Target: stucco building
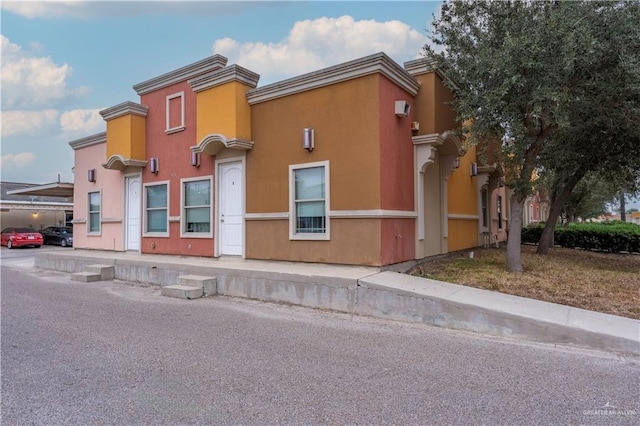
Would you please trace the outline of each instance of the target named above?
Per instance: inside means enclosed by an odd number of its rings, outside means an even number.
[[[134,85],[140,102],[125,102],[100,112],[106,122],[106,132],[69,142],[75,153],[74,247],[81,248],[195,256],[240,256],[248,258],[383,266],[475,247],[487,241],[506,239],[507,204],[500,166],[489,162],[479,164],[475,146],[467,147],[454,131],[458,126],[449,103],[454,96],[444,83],[445,76],[424,58],[399,65],[383,53],[379,53],[258,88],[259,75],[238,65],[227,65],[227,60],[219,54]]]

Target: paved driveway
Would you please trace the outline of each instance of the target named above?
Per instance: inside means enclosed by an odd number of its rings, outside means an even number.
[[[68,274],[11,267],[2,266],[2,425],[43,424],[113,425],[173,424],[456,424],[637,424],[640,417],[638,402],[640,367],[638,361],[590,351],[561,349],[434,328],[314,310],[221,297],[188,301],[164,298],[155,287],[140,287],[117,281],[88,284],[70,281]]]

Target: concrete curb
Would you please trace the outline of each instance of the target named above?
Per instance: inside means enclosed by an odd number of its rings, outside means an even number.
[[[540,342],[564,345],[572,345],[627,354],[640,355],[640,321],[541,301],[391,272],[384,272],[358,280],[363,291],[358,292],[357,313],[399,320],[423,323],[441,327],[477,332],[497,336],[513,337]]]
[[[273,302],[284,303],[403,321],[416,322],[447,328],[470,331],[496,336],[511,337],[546,343],[576,346],[631,355],[640,356],[640,321],[484,290],[391,272],[381,272],[374,268],[292,263],[181,257],[86,251],[78,252],[74,251],[69,253],[37,253],[35,260],[36,267],[72,273],[78,272],[93,264],[114,265],[116,280],[164,286],[177,285],[180,276],[195,275],[215,277],[217,282],[217,294]]]

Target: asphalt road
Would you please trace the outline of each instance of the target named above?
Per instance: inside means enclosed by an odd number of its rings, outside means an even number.
[[[114,281],[88,284],[70,281],[68,274],[31,269],[26,251],[2,249],[1,296],[2,425],[55,425],[308,424],[425,425],[640,424],[640,360],[597,352],[524,343],[423,326],[223,297],[187,301],[162,297],[158,289]]]

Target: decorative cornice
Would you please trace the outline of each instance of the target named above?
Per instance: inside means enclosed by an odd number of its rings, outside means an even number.
[[[223,148],[227,148],[237,150],[249,150],[253,148],[254,142],[236,138],[232,139],[229,139],[225,136],[221,134],[209,134],[202,139],[198,145],[190,147],[191,151],[195,153],[203,153],[211,155],[215,155]]]
[[[418,75],[425,74],[433,72],[437,74],[442,80],[446,81],[448,85],[454,89],[454,91],[458,90],[457,84],[450,78],[446,74],[442,69],[438,67],[436,60],[432,58],[426,58],[421,58],[405,62],[404,65],[405,70],[414,77]]]
[[[413,76],[437,71],[437,62],[432,58],[425,58],[421,58],[405,62],[404,61],[404,66],[405,70]]]
[[[437,133],[432,134],[418,135],[412,137],[412,141],[414,145],[420,145],[424,144],[435,145],[441,145],[444,141],[441,135]]]
[[[234,64],[222,69],[188,80],[188,82],[194,92],[199,92],[214,87],[230,82],[235,81],[245,84],[253,88],[257,86],[260,75],[241,66]]]
[[[197,76],[226,66],[227,58],[221,55],[217,54],[202,60],[177,69],[159,76],[137,84],[132,87],[138,95],[143,95],[170,85],[193,78]]]
[[[405,90],[413,96],[417,94],[420,84],[417,80],[382,52],[351,61],[282,81],[251,90],[246,94],[250,105],[330,85],[373,74],[380,73]]]
[[[380,218],[384,219],[391,218],[415,218],[418,216],[416,211],[393,210],[375,209],[370,210],[331,210],[329,213],[329,217],[334,218],[346,218],[350,219],[371,218]]]
[[[140,104],[129,101],[126,101],[122,103],[106,109],[100,111],[100,115],[102,116],[105,121],[111,120],[125,115],[130,114],[146,117],[148,111],[148,107]]]
[[[283,220],[289,219],[289,212],[271,212],[269,213],[245,213],[245,220]]]
[[[88,136],[68,142],[72,149],[75,150],[102,143],[106,143],[106,132],[102,132],[100,133]]]
[[[101,165],[106,169],[117,170],[121,171],[130,166],[135,167],[139,167],[141,168],[147,166],[147,161],[143,160],[138,160],[134,159],[126,158],[120,155],[112,155],[106,162]]]

